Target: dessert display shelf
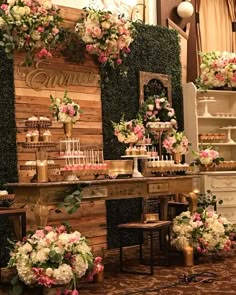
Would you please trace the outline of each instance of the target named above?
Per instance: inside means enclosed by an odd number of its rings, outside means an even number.
[[[231,135],[231,130],[236,130],[236,126],[229,126],[225,127],[221,127],[220,129],[225,130],[227,130],[227,143],[236,143],[232,138]]]
[[[20,170],[36,170],[36,164],[34,165],[29,165],[25,164],[27,165],[20,165]],[[60,165],[58,164],[48,164],[48,169],[52,170],[55,169],[60,169]]]
[[[108,173],[107,166],[103,158],[103,150],[95,149],[87,149],[82,151],[80,148],[80,140],[77,138],[68,138],[60,141],[60,154],[59,158],[65,160],[65,164],[61,171],[64,176],[65,180],[77,180],[82,177],[91,177],[96,178],[101,175],[104,175]]]
[[[25,142],[21,143],[23,148],[30,149],[52,149],[56,147],[57,145],[57,143],[51,142],[37,141],[39,142]]]
[[[171,130],[173,126],[168,122],[158,122],[159,126],[155,126],[150,124],[148,127],[148,128],[152,134],[157,135],[159,139],[159,145],[158,143],[159,149],[159,157],[163,156],[162,155],[162,141],[161,139],[163,132]],[[150,123],[152,123],[151,121]],[[155,121],[154,123],[156,123]]]
[[[45,129],[52,125],[52,123],[49,118],[42,116],[32,116],[27,120],[25,122],[25,126],[29,128],[36,129],[32,131],[28,131],[26,135],[26,142],[20,143],[24,149],[28,149],[35,150],[35,160],[35,164],[29,165],[30,163],[20,166],[20,170],[35,170],[36,174],[33,179],[37,178],[37,182],[48,182],[49,178],[48,177],[48,169],[58,169],[60,165],[55,165],[55,163],[49,163],[47,159],[47,152],[55,148],[57,144],[51,141],[51,132]]]
[[[35,119],[37,120],[26,120],[25,122],[25,126],[31,128],[35,128],[37,129],[42,128],[44,129],[49,127],[53,124],[52,123],[49,119],[47,120],[43,119],[45,120],[39,120]]]
[[[138,170],[138,159],[147,159],[150,157],[147,155],[125,155],[120,157],[125,158],[132,158],[134,162],[132,177],[136,178],[137,177],[143,177],[142,173]]]
[[[208,105],[209,103],[213,103],[217,101],[213,98],[215,97],[212,97],[212,99],[206,99],[198,100],[199,103],[203,103],[204,105],[204,111],[202,115],[204,117],[212,117],[212,115],[209,111],[208,109]]]

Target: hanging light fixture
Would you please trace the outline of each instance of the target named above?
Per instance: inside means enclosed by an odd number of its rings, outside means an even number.
[[[178,5],[177,10],[178,15],[182,18],[188,18],[192,16],[194,11],[194,8],[191,2],[191,0],[187,0],[183,1]]]

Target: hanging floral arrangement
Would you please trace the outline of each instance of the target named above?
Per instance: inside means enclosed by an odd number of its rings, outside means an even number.
[[[103,65],[108,64],[114,67],[122,64],[124,59],[127,55],[131,51],[129,47],[131,43],[134,39],[134,34],[135,30],[133,24],[122,16],[120,16],[113,14],[109,11],[105,11],[90,9],[85,9],[85,12],[79,20],[75,27],[75,30],[79,35],[82,39],[86,45],[86,51],[90,54],[94,54],[98,56],[98,61]]]
[[[35,55],[40,58],[51,57],[50,48],[55,47],[59,38],[59,26],[62,21],[62,19],[56,6],[49,0],[4,0],[0,2],[0,45],[4,48],[5,52],[9,58],[12,58],[14,50],[26,52],[25,63],[30,66]]]

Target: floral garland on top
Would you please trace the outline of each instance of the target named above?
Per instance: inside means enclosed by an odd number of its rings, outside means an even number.
[[[55,46],[57,44],[59,37],[59,26],[62,21],[62,19],[56,6],[49,0],[2,0],[0,3],[0,46],[4,47],[5,52],[9,58],[12,58],[14,50],[26,51],[25,64],[30,65],[36,54],[39,58],[51,57],[50,48]]]
[[[211,52],[199,53],[201,57],[202,61],[200,66],[201,70],[201,75],[196,81],[199,88],[204,90],[213,88],[218,87],[222,87],[226,86],[231,87],[236,87],[236,54],[231,52],[225,52],[213,51]]]
[[[90,54],[94,54],[98,56],[98,60],[102,65],[108,64],[114,67],[123,63],[123,59],[131,52],[129,47],[131,43],[134,39],[133,38],[135,30],[131,22],[127,20],[122,16],[116,15],[109,11],[96,10],[92,9],[85,9],[85,12],[79,20],[75,27],[75,30],[86,44],[86,51]]]
[[[145,127],[149,125],[150,122],[170,122],[173,127],[173,128],[177,128],[177,122],[176,118],[175,111],[170,105],[168,101],[167,97],[163,96],[154,95],[148,97],[141,106],[139,113],[143,119],[143,120]]]

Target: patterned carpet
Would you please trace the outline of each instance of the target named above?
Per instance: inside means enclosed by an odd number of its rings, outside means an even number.
[[[81,285],[80,290],[80,295],[90,295],[94,294],[99,295],[139,295],[143,294],[148,295],[160,294],[171,295],[184,295],[219,294],[223,295],[228,294],[236,294],[236,255],[232,255],[223,259],[208,258],[200,259],[196,265],[192,267],[184,267],[180,265],[165,267],[156,266],[154,272],[154,276],[144,275],[139,275],[120,273],[119,270],[119,265],[110,265],[106,266],[105,277],[104,283],[89,283]],[[196,273],[202,273],[204,272],[212,272],[218,275],[217,276],[212,283],[183,283],[183,282],[177,285],[174,284],[179,281],[179,277],[184,275],[190,275]],[[167,288],[164,288],[158,291],[158,288],[173,285],[175,286]],[[204,279],[208,277],[199,276],[197,279],[205,278]]]
[[[84,282],[79,285],[79,295],[153,295],[157,294],[168,295],[190,295],[219,294],[223,295],[232,294],[236,294],[236,257],[234,253],[224,258],[209,257],[207,258],[200,258],[194,267],[184,267],[181,260],[176,261],[176,257],[172,257],[171,262],[171,266],[155,266],[154,275],[139,275],[120,273],[118,263],[105,264],[105,278],[103,283]],[[184,283],[174,284],[180,281],[180,276],[194,274],[203,272],[211,272],[216,274],[218,276],[210,283],[203,282],[195,283]],[[137,267],[137,265],[133,264],[134,269],[148,271],[150,267],[142,265]],[[7,287],[0,286],[0,294],[3,295],[8,294]],[[30,290],[24,293],[25,295],[41,294],[35,290]],[[160,290],[157,290],[163,286],[167,287]],[[198,277],[199,280],[208,277]],[[129,269],[133,265],[129,262]]]

